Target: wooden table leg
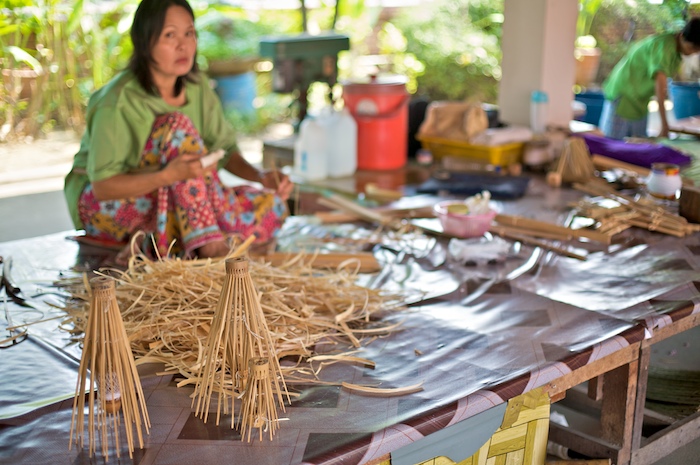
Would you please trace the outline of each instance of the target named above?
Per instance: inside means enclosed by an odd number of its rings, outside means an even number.
[[[638,364],[638,360],[634,360],[603,375],[603,396],[601,406],[601,435],[603,440],[619,446],[616,459],[613,461],[618,465],[628,464],[631,456],[633,426],[636,403]]]
[[[637,379],[636,402],[634,418],[632,444],[632,451],[638,450],[641,446],[642,434],[642,429],[644,421],[644,413],[648,380],[648,375],[651,352],[650,344],[644,341],[640,349],[640,355],[638,361],[638,374]]]

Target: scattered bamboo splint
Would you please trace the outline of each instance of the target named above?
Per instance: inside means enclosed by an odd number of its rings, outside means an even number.
[[[585,184],[575,183],[573,187],[588,194],[607,198],[615,201],[627,209],[626,211],[636,213],[624,220],[630,225],[677,237],[682,237],[700,231],[700,225],[689,223],[687,219],[681,216],[670,212],[661,206],[654,203],[634,200],[633,198],[615,191],[613,188],[597,183],[590,182]]]
[[[231,428],[242,427],[242,439],[251,428],[258,424],[258,419],[251,425],[248,419],[242,418],[235,420],[234,409],[235,398],[245,397],[250,380],[249,364],[251,359],[263,358],[268,360],[271,387],[268,402],[274,391],[280,409],[285,410],[283,396],[290,400],[275,350],[275,346],[268,328],[258,294],[249,272],[249,263],[246,258],[238,257],[225,260],[226,276],[204,351],[204,356],[193,396],[194,413],[206,422],[208,418],[212,395],[218,395],[216,423],[219,424],[221,413],[228,414],[230,404]],[[278,421],[275,412],[275,418],[263,418],[265,429],[269,429],[271,436],[276,430]],[[253,400],[248,400],[245,408],[249,411],[261,411],[267,409],[257,406],[250,406],[250,402],[263,399],[256,395]]]
[[[379,388],[354,384],[346,382],[342,382],[340,386],[355,393],[376,396],[385,397],[405,395],[421,391],[423,390],[422,382],[413,385],[396,388]]]
[[[130,458],[133,458],[134,444],[134,428],[141,450],[144,446],[143,431],[149,433],[150,423],[138,374],[117,301],[114,280],[106,277],[96,277],[91,280],[91,302],[80,365],[72,416],[69,449],[73,442],[82,448],[85,440],[85,391],[90,390],[87,395],[88,405],[88,446],[90,458],[96,452],[98,437],[105,460],[109,458],[109,437],[113,437],[117,457],[121,456],[120,441],[123,422]],[[90,372],[90,381],[86,380]]]
[[[566,141],[561,155],[556,163],[555,169],[547,174],[546,180],[549,185],[553,187],[560,187],[562,183],[585,182],[592,178],[595,174],[595,168],[591,159],[590,153],[584,140],[579,137],[570,137]]]

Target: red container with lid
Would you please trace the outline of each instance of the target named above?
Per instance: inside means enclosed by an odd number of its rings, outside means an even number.
[[[390,170],[403,167],[407,163],[408,140],[408,104],[410,96],[406,89],[406,78],[401,76],[373,76],[364,80],[343,83],[343,97],[346,106],[357,123],[358,134],[357,155],[357,169],[362,170]]]

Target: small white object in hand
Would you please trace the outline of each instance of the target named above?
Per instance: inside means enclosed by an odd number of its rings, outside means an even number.
[[[206,168],[222,159],[225,155],[225,151],[223,149],[219,149],[204,156],[200,160],[203,168]]]

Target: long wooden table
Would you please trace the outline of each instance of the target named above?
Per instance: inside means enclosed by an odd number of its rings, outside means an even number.
[[[321,373],[326,386],[299,385],[300,399],[293,402],[275,440],[270,443],[244,443],[234,430],[203,423],[192,415],[188,388],[177,388],[172,375],[161,375],[156,368],[143,367],[142,382],[154,425],[144,451],[138,452],[137,463],[229,463],[284,464],[379,463],[390,459],[392,453],[447,426],[481,414],[537,387],[544,387],[555,402],[570,397],[585,382],[599,412],[597,436],[551,425],[550,439],[593,457],[611,457],[616,464],[648,465],[683,442],[698,436],[698,416],[673,424],[664,434],[644,439],[641,433],[650,349],[654,343],[697,326],[700,295],[693,283],[700,280],[700,261],[695,254],[700,247],[698,234],[681,240],[650,233],[636,233],[607,250],[579,243],[589,254],[585,263],[525,245],[514,248],[505,262],[473,266],[444,260],[446,242],[403,243],[404,250],[391,244],[375,253],[389,271],[388,283],[402,282],[428,293],[405,312],[387,317],[387,321],[402,321],[402,330],[362,347],[358,355],[378,361],[374,370],[356,366],[335,366]],[[49,394],[73,386],[71,357],[79,357],[79,349],[51,320],[33,327],[30,339],[4,351],[0,372],[0,457],[20,463],[70,463],[87,459],[86,450],[67,449],[72,400],[51,401]],[[67,239],[68,233],[0,244],[0,255],[14,257],[14,280],[28,293],[76,266],[95,269],[110,255]],[[497,203],[504,213],[536,216],[544,220],[562,223],[569,213],[568,204],[582,195],[570,189],[550,189],[541,178],[533,178],[525,198]],[[399,398],[374,398],[346,392],[337,385],[346,379],[358,384],[403,386],[423,381],[424,391]],[[44,393],[46,404],[18,416],[4,415],[19,395],[13,387],[22,376],[32,382],[37,397]],[[33,318],[10,306],[14,321]],[[674,274],[648,282],[654,270]],[[294,234],[309,234],[290,226],[288,242],[295,242]]]

